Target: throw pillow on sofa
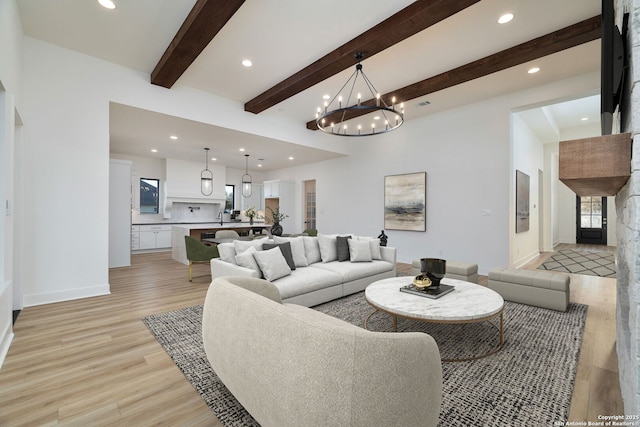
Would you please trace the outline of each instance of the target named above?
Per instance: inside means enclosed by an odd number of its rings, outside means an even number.
[[[273,281],[291,274],[291,270],[284,257],[280,248],[276,247],[271,249],[260,251],[256,251],[253,255],[261,270],[266,280]]]
[[[325,263],[337,260],[337,242],[336,235],[325,235],[319,234],[317,237],[320,250],[321,260],[324,264]]]
[[[274,236],[275,243],[290,243],[293,260],[295,267],[304,267],[308,266],[308,262],[305,253],[305,247],[302,235],[299,237],[288,238],[286,237]]]
[[[306,236],[302,236],[305,252],[305,256],[309,265],[314,263],[321,262],[321,254],[319,245],[317,237]]]
[[[253,240],[246,241],[240,240],[235,240],[232,242],[236,251],[236,254],[240,254],[247,250],[250,247],[254,247],[258,251],[262,250],[263,244],[268,242],[273,244],[273,240],[261,239],[257,239]]]
[[[371,250],[369,242],[364,240],[357,240],[349,239],[347,242],[348,244],[350,260],[352,262],[372,262],[372,257]]]
[[[228,242],[226,243],[222,243],[217,245],[221,260],[232,264],[237,265],[235,258],[237,254],[233,242]]]
[[[255,271],[261,274],[261,271],[255,259],[254,254],[257,251],[255,247],[251,247],[241,253],[235,256],[235,260],[238,265]]]
[[[372,256],[373,261],[374,260],[382,260],[380,245],[380,239],[363,236],[359,236],[356,240],[365,240],[369,242]]]
[[[336,236],[336,242],[337,260],[341,262],[345,261],[349,261],[350,257],[350,252],[348,242],[348,240],[351,240],[351,236]]]
[[[279,248],[287,263],[291,270],[295,270],[296,266],[294,262],[290,242],[284,243],[265,243],[261,246],[263,250],[267,250],[275,248]]]

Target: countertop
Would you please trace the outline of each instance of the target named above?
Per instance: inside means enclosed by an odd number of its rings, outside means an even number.
[[[219,222],[136,222],[131,225],[168,225],[183,226],[187,227],[192,226],[206,226],[206,228],[217,228],[221,226]],[[222,226],[223,227],[230,226],[250,226],[250,223],[247,221],[238,222],[234,221],[225,221]],[[254,225],[260,226],[265,224],[264,222],[260,222],[254,221]]]
[[[213,223],[178,223],[174,224],[173,223],[174,227],[179,227],[187,229],[216,229],[225,228],[244,227],[248,228],[252,226],[249,222],[224,222],[222,226],[218,221]],[[253,226],[259,227],[261,226],[265,226],[265,222],[254,222]]]

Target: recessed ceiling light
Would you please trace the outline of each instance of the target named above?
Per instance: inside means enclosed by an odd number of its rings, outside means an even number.
[[[242,59],[242,65],[246,67],[251,67],[252,65],[252,61],[248,59],[244,59],[243,61]]]
[[[533,67],[528,70],[529,75],[530,74],[533,74],[539,72],[540,70],[540,68],[538,67]]]
[[[245,150],[245,148],[240,148],[239,150],[240,152],[244,152]]]
[[[159,151],[156,149],[151,149],[150,151],[154,153],[157,153]]]
[[[213,157],[210,159],[213,161],[217,161],[217,158]]]
[[[172,136],[171,134],[170,139],[175,140],[179,139],[178,138],[177,136],[173,135]]]
[[[115,3],[111,0],[98,0],[99,4],[105,8],[110,9],[115,9],[116,7]]]
[[[257,167],[261,168],[263,165],[262,164],[258,164]]]
[[[590,119],[587,117],[583,117],[582,116],[581,121],[587,121]]]
[[[295,157],[291,156],[290,155],[289,160],[294,160],[294,158]]]
[[[505,13],[507,14],[503,14],[498,20],[498,23],[503,24],[510,22],[514,17],[515,16],[511,13]]]
[[[330,95],[329,94],[325,94],[324,96],[323,94],[323,99],[327,100],[330,99]]]

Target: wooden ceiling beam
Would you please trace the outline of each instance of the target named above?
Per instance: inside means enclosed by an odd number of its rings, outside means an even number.
[[[401,41],[439,22],[476,3],[481,0],[421,0],[415,2],[333,51],[249,101],[245,105],[245,111],[259,113],[356,64],[355,53],[362,52],[368,58]]]
[[[151,83],[157,85],[170,88],[193,62],[242,5],[245,0],[198,0],[194,6],[157,64],[151,74]]]
[[[392,97],[404,102],[491,74],[500,71],[595,40],[601,38],[601,18],[599,15],[494,54],[461,66],[435,76],[390,92],[380,96],[390,106]],[[317,130],[316,120],[311,120],[305,125],[308,129]],[[360,113],[356,111],[349,115],[347,119],[354,118],[367,113]],[[367,105],[375,105],[376,99],[369,99],[361,103]],[[327,117],[327,121],[331,121],[331,117]],[[336,123],[341,121],[335,118]]]

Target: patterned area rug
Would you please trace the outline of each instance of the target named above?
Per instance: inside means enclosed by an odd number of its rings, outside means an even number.
[[[558,252],[553,255],[544,263],[538,267],[538,269],[564,272],[569,273],[605,277],[616,278],[616,267],[614,255],[612,253],[604,251],[593,251],[566,249]]]
[[[585,305],[571,303],[566,313],[507,302],[504,310],[505,342],[503,349],[494,355],[476,361],[443,363],[443,398],[439,425],[443,427],[552,425],[556,421],[565,421],[568,415],[587,309]],[[144,322],[224,426],[259,426],[218,379],[206,359],[201,340],[202,305],[145,317]],[[497,330],[487,322],[473,325],[450,325],[434,324],[398,319],[398,329],[402,331],[423,331],[432,335],[437,341],[443,358],[479,354],[497,343]],[[364,298],[363,292],[315,307],[315,309],[359,326],[372,310]],[[377,313],[369,319],[369,330],[392,331],[392,319],[384,313]]]

